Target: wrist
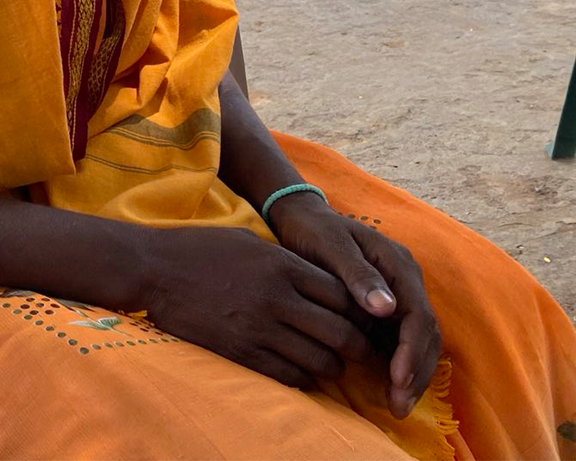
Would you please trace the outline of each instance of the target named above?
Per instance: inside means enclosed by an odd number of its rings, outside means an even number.
[[[144,310],[142,306],[147,305],[145,301],[149,298],[148,294],[153,283],[153,251],[154,243],[158,238],[161,229],[140,226],[132,226],[114,237],[115,242],[106,250],[111,256],[108,268],[107,287],[103,289],[106,299],[102,301],[103,306],[116,311],[121,310],[128,313]],[[102,290],[101,286],[96,288]]]
[[[269,223],[272,229],[277,232],[281,232],[283,226],[290,222],[297,220],[310,213],[324,212],[331,209],[324,199],[313,192],[306,191],[293,194],[283,197],[276,202],[274,204],[270,210],[269,217]]]

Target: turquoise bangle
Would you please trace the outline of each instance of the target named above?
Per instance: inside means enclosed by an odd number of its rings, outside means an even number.
[[[311,192],[316,194],[322,198],[327,204],[328,202],[327,197],[321,189],[315,186],[308,184],[299,184],[295,185],[292,185],[281,189],[273,193],[266,201],[262,209],[261,213],[264,220],[269,224],[269,219],[270,211],[273,205],[280,199],[286,196],[301,192]]]

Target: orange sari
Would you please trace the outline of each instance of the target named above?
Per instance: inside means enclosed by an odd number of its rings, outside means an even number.
[[[0,289],[0,388],[4,392],[0,408],[0,459],[576,459],[576,332],[558,305],[522,267],[477,234],[406,193],[363,172],[329,149],[276,133],[279,144],[306,179],[324,189],[336,210],[375,228],[408,246],[423,267],[426,283],[445,338],[446,358],[441,362],[432,385],[410,418],[399,423],[388,414],[381,378],[383,364],[376,359],[369,367],[350,364],[341,381],[320,383],[321,391],[303,394],[154,328],[143,319],[134,319],[99,308],[17,289]],[[0,190],[28,186],[33,201],[64,209],[153,226],[238,226],[252,229],[264,239],[276,240],[256,211],[218,179],[220,127],[217,87],[229,64],[237,16],[232,0],[65,0],[55,3],[24,0],[0,5],[0,28],[7,39],[0,44],[0,52],[8,65],[0,67]]]

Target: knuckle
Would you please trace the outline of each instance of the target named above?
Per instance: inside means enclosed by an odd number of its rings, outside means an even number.
[[[344,248],[352,243],[352,237],[349,230],[347,226],[338,226],[340,227],[333,228],[332,231],[324,236],[322,236],[326,238],[325,242],[332,247],[339,249],[343,249]]]
[[[307,375],[302,372],[295,370],[290,371],[285,373],[280,376],[272,376],[277,380],[288,387],[301,389],[305,390],[311,387],[313,383],[311,379]]]
[[[228,345],[227,351],[220,352],[222,353],[220,354],[231,360],[242,365],[249,366],[254,359],[255,353],[254,349],[251,344],[245,341],[239,340],[234,341],[230,341]]]
[[[434,338],[440,338],[440,331],[437,320],[433,313],[427,310],[423,313],[423,326],[425,331],[429,337]]]
[[[376,270],[363,261],[350,261],[347,266],[345,277],[348,279],[353,280],[357,284],[368,282],[372,282],[376,279],[379,279],[380,277]]]
[[[288,277],[292,277],[301,273],[306,267],[306,263],[301,259],[297,256],[289,251],[281,248],[275,256],[276,265],[275,266],[277,274],[284,278]]]
[[[432,340],[435,347],[440,348],[442,347],[443,341],[442,333],[437,322],[436,321],[432,332]]]
[[[269,266],[270,270],[267,274],[274,276],[278,276],[283,275],[292,268],[292,264],[293,265],[288,253],[284,251],[279,251],[266,255],[266,259],[269,259],[270,263]]]
[[[336,378],[340,376],[343,371],[343,364],[331,353],[327,351],[319,351],[312,356],[311,365],[315,373],[324,378]]]
[[[396,251],[400,258],[406,262],[415,262],[412,252],[405,246],[399,243],[396,243],[395,248],[396,246]]]
[[[276,283],[270,283],[270,284],[262,288],[259,294],[259,298],[261,299],[262,303],[265,308],[266,312],[271,313],[273,317],[275,314],[282,313],[284,308],[283,298],[280,294],[284,291],[278,289],[279,285]]]
[[[354,345],[356,339],[356,335],[354,329],[351,325],[344,325],[342,326],[336,326],[333,331],[334,331],[334,348],[339,351],[346,351],[351,349]]]

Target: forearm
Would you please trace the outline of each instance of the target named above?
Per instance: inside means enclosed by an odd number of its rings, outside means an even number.
[[[152,230],[129,224],[55,209],[16,200],[0,194],[0,286],[34,290],[58,297],[73,299],[114,309],[132,310],[129,302],[137,298],[144,276],[144,255]]]
[[[304,182],[302,177],[289,162],[236,83],[232,75],[228,73],[220,86],[220,93],[222,117],[222,152],[220,174],[221,179],[238,194],[248,200],[259,211],[267,198],[274,192],[283,187]]]

